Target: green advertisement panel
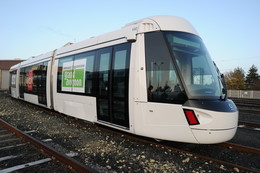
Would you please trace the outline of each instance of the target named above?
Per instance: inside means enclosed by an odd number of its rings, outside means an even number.
[[[67,62],[63,64],[62,75],[62,91],[79,92],[84,92],[85,90],[85,73],[86,63],[86,59],[80,59],[82,60],[77,60],[69,62]]]

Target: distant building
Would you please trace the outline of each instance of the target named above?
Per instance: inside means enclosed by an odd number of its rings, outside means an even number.
[[[9,71],[10,67],[23,61],[24,60],[0,60],[0,90],[5,90],[9,89],[9,78],[10,76]]]

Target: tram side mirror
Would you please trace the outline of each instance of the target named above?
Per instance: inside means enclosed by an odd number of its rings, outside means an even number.
[[[223,95],[224,94],[226,94],[226,90],[227,91],[224,87],[222,90]]]
[[[221,79],[221,80],[224,86],[224,88],[226,88],[226,84],[224,74],[222,74],[220,75]]]
[[[226,89],[223,88],[222,91],[221,100],[226,100],[227,98],[227,93]]]
[[[223,86],[222,90],[222,94],[223,94],[221,99],[224,100],[228,99],[227,98],[227,92],[226,85],[225,81],[224,74],[222,74],[220,75]]]
[[[221,79],[224,79],[224,74],[221,74]]]

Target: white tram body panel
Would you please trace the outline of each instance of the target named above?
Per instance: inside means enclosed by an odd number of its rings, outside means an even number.
[[[58,112],[78,118],[94,122],[96,121],[96,101],[94,97],[90,97],[75,95],[66,94],[62,93],[57,93],[57,75],[53,75],[53,100],[54,110],[58,111]],[[58,60],[55,60],[53,74],[57,74],[58,66]]]
[[[183,142],[198,143],[195,138],[189,126],[183,113],[182,106],[180,105],[173,105],[173,106],[165,104],[150,103],[146,103],[136,102],[136,113],[141,116],[135,116],[135,130],[136,134],[139,134],[143,136],[146,136],[158,139],[167,140],[181,141]]]
[[[58,111],[67,115],[104,125],[134,134],[158,139],[194,143],[217,143],[229,140],[235,135],[238,119],[238,112],[234,103],[225,97],[224,89],[212,61],[199,40],[198,34],[191,24],[182,18],[169,16],[156,16],[129,23],[119,30],[112,32],[61,48],[55,50],[28,60],[11,68],[11,96],[17,98]],[[28,82],[33,79],[32,83]]]

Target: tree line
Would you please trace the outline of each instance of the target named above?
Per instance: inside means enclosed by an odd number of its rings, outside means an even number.
[[[253,64],[245,75],[245,72],[242,68],[238,67],[231,71],[224,74],[227,88],[229,90],[260,90],[260,76],[259,76],[257,67],[254,65]]]

